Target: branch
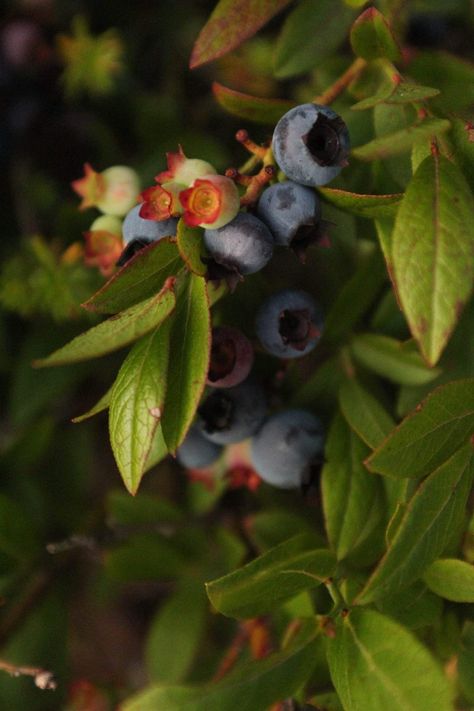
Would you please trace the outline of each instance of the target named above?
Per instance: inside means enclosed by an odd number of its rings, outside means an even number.
[[[18,666],[0,659],[0,669],[8,673],[11,677],[26,676],[30,676],[34,678],[34,683],[39,689],[46,690],[55,690],[57,686],[53,673],[47,670],[41,668],[25,666]]]
[[[311,101],[316,104],[327,105],[331,104],[349,85],[362,71],[366,67],[367,61],[361,58],[356,58],[344,73],[325,91],[316,97]]]

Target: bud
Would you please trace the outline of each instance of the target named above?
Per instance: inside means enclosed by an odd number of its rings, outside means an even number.
[[[240,209],[240,200],[238,190],[235,184],[230,178],[220,175],[206,175],[205,177],[196,179],[191,187],[181,192],[179,196],[184,209],[183,219],[187,225],[192,226],[208,227],[215,229],[222,227],[234,219]]]
[[[162,172],[155,177],[156,182],[162,185],[170,181],[173,181],[180,184],[184,187],[190,186],[196,179],[206,175],[215,174],[217,172],[211,164],[201,159],[190,159],[186,157],[180,145],[177,153],[167,153],[167,162],[168,170]]]
[[[110,276],[122,251],[122,239],[121,235],[122,231],[121,222],[118,218],[109,215],[105,215],[96,219],[92,224],[90,230],[84,233],[85,242],[84,261],[87,266],[95,266],[99,268],[102,275],[106,277]]]
[[[159,221],[168,219],[171,217],[178,216],[184,212],[179,199],[179,195],[184,186],[175,182],[171,181],[163,184],[154,186],[147,189],[141,193],[139,198],[143,203],[138,214],[141,218]]]
[[[127,166],[113,166],[100,173],[96,172],[88,163],[84,165],[84,177],[72,182],[72,188],[82,199],[79,209],[83,210],[89,207],[96,207],[105,214],[121,217],[125,215],[136,203],[139,190],[139,181],[136,172]]]

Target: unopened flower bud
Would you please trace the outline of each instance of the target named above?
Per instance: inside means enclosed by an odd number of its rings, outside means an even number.
[[[238,190],[235,184],[230,178],[220,175],[206,175],[205,177],[196,179],[191,187],[181,192],[179,197],[184,208],[183,220],[190,226],[198,226],[218,229],[234,219],[240,209],[240,200]]]

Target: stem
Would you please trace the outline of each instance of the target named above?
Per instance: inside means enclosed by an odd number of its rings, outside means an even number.
[[[324,583],[334,603],[334,611],[339,609],[346,604],[337,584],[333,580],[332,578],[328,578]]]
[[[325,91],[321,94],[313,98],[312,102],[316,104],[328,105],[332,103],[363,70],[368,62],[362,58],[356,58],[344,73]]]
[[[0,670],[2,670],[14,677],[23,676],[30,676],[34,678],[34,681],[37,687],[41,689],[50,689],[52,690],[56,689],[56,684],[53,673],[41,668],[25,666],[18,666],[0,659]]]

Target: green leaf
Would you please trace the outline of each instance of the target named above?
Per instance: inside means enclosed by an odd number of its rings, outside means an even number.
[[[141,493],[134,497],[131,497],[121,489],[111,491],[107,494],[106,501],[107,523],[112,528],[119,526],[144,526],[183,522],[185,514],[176,506],[162,497],[149,494]]]
[[[393,221],[388,219],[379,219],[375,221],[375,226],[378,238],[389,272],[390,277],[393,282],[393,270],[391,254],[392,245]]]
[[[205,255],[205,248],[203,242],[203,228],[194,228],[187,226],[183,219],[179,219],[177,230],[177,246],[181,257],[187,266],[188,270],[200,276],[204,276],[207,272],[207,268],[201,257]]]
[[[292,0],[219,0],[210,17],[198,36],[192,51],[189,67],[193,69],[222,56],[239,46],[243,42],[254,34],[275,15],[283,9]]]
[[[429,473],[452,455],[460,447],[468,441],[474,429],[474,379],[456,381],[437,388],[409,415],[401,423],[369,458],[366,463],[370,470],[387,476],[417,478]]]
[[[285,510],[266,511],[262,511],[248,518],[246,522],[246,531],[251,540],[259,550],[265,551],[275,546],[300,533],[314,533],[314,527],[313,523],[294,512]],[[322,535],[316,546],[318,547],[324,546],[324,539]]]
[[[204,632],[207,608],[207,601],[202,583],[185,578],[179,585],[177,589],[160,608],[157,614],[151,623],[146,644],[146,657],[147,669],[151,679],[156,682],[178,683],[184,679],[193,660],[199,650],[199,646]]]
[[[392,253],[395,279],[401,304],[413,335],[419,343],[422,352],[427,361],[433,365],[437,362],[468,298],[474,283],[474,199],[464,178],[457,167],[441,155],[434,153],[422,162],[409,185],[397,215],[392,241]]]
[[[138,534],[129,538],[125,543],[104,554],[105,573],[113,582],[125,583],[143,581],[150,581],[155,583],[159,580],[172,580],[183,574],[189,567],[189,563],[177,546],[169,539],[155,533],[153,534]]]
[[[107,392],[101,397],[93,407],[83,414],[72,418],[72,422],[77,423],[84,421],[104,411],[109,407],[111,398],[112,390],[112,385]]]
[[[191,273],[187,277],[179,294],[178,303],[173,321],[170,340],[170,352],[172,356],[169,363],[167,395],[161,424],[164,438],[170,452],[174,453],[183,440],[191,424],[205,386],[207,375],[210,352],[210,336],[211,330],[209,306],[205,279]]]
[[[370,393],[355,379],[348,379],[343,384],[339,393],[339,400],[342,412],[350,426],[365,443],[372,449],[376,448],[389,434],[395,425],[394,420],[376,398]]]
[[[67,344],[47,357],[34,362],[35,367],[47,367],[82,361],[102,356],[128,345],[153,329],[167,319],[174,309],[176,304],[176,298],[174,290],[174,280],[169,279],[160,292],[154,296],[106,320],[75,338]]]
[[[444,119],[428,118],[416,124],[395,132],[378,137],[364,145],[353,149],[352,155],[358,159],[364,161],[371,161],[377,159],[384,159],[410,150],[415,142],[424,139],[430,140],[450,129],[450,122]]]
[[[334,420],[329,433],[325,452],[326,462],[323,468],[321,477],[322,505],[328,539],[339,560],[343,559],[362,545],[373,532],[376,525],[383,515],[383,493],[380,480],[368,472],[363,463],[369,451],[366,446],[349,427],[343,417],[339,413]],[[374,510],[378,515],[374,516]]]
[[[224,110],[233,115],[243,119],[266,125],[274,125],[295,103],[279,99],[263,98],[257,97],[234,90],[224,86],[218,82],[214,82],[212,86],[213,93],[218,103]]]
[[[427,650],[416,637],[394,621],[373,610],[353,609],[347,616],[338,618],[334,638],[328,640],[328,659],[332,680],[346,711],[379,711],[384,708],[393,711],[452,711],[452,691],[447,679]]]
[[[429,382],[437,377],[441,372],[439,368],[430,368],[426,365],[412,341],[402,342],[387,336],[368,333],[355,336],[350,343],[351,350],[354,356],[362,365],[384,377],[398,384],[417,385]]]
[[[142,249],[114,275],[110,278],[106,284],[83,304],[84,308],[95,312],[109,314],[121,311],[159,292],[168,278],[177,275],[182,268],[183,264],[178,252],[175,240],[165,238],[150,244]]]
[[[153,438],[149,453],[148,454],[144,470],[145,473],[158,464],[168,455],[168,448],[164,439],[161,425],[159,425],[156,430]]]
[[[336,562],[334,556],[329,550],[315,548],[319,541],[311,535],[301,534],[290,539],[272,549],[241,568],[223,577],[206,584],[208,596],[215,609],[227,616],[239,618],[247,618],[266,613],[278,607],[301,591],[316,587],[334,572]]]
[[[274,70],[275,76],[281,79],[290,77],[307,72],[318,66],[322,59],[330,56],[343,41],[354,17],[354,11],[341,3],[330,0],[301,0],[288,16],[285,21],[277,41],[274,59]]]
[[[452,123],[452,130],[449,135],[454,145],[456,160],[468,182],[472,190],[474,190],[474,124],[470,121],[465,121],[458,118],[453,118]]]
[[[396,594],[384,597],[377,601],[377,608],[383,614],[391,617],[401,624],[411,629],[417,629],[435,624],[438,622],[441,616],[443,604],[441,599],[436,595],[429,591],[425,584],[418,580],[412,585],[402,590]]]
[[[457,668],[459,680],[463,693],[470,702],[474,704],[474,622],[470,621],[466,621],[462,634],[462,647],[459,653]]]
[[[142,478],[155,433],[162,417],[167,383],[167,371],[169,358],[170,322],[167,322],[136,343],[121,367],[113,387],[109,411],[109,433],[112,448],[116,462],[123,480],[130,493],[135,494]]]
[[[424,50],[415,56],[407,69],[411,77],[422,83],[435,83],[441,94],[433,100],[433,106],[449,113],[455,113],[471,107],[474,101],[474,65],[465,59],[443,51],[430,51]]]
[[[401,57],[399,48],[394,38],[390,27],[382,14],[374,7],[370,7],[363,12],[356,20],[351,28],[350,37],[351,46],[356,55],[370,61],[379,58],[384,58],[394,61],[398,61]]]
[[[318,191],[324,200],[338,207],[339,209],[347,211],[359,216],[368,218],[385,217],[395,215],[402,198],[403,194],[399,193],[384,195],[380,195],[358,194],[339,189],[323,187],[319,187]]]
[[[451,533],[464,513],[472,482],[474,471],[473,451],[471,445],[466,445],[420,483],[404,509],[396,530],[388,545],[387,550],[357,599],[357,603],[366,604],[386,595],[396,593],[422,576],[426,567],[441,554],[450,539]]]
[[[356,272],[343,287],[339,293],[328,314],[324,325],[323,338],[323,343],[336,343],[346,338],[348,333],[354,328],[379,295],[382,287],[386,280],[386,272],[384,262],[379,250],[375,248],[367,257],[362,260]]]
[[[421,102],[438,95],[441,92],[437,89],[405,81],[398,81],[399,75],[394,75],[398,78],[396,82],[387,82],[373,95],[362,100],[351,106],[351,109],[356,111],[369,109],[381,103],[390,104],[403,104]]]
[[[474,565],[462,560],[445,558],[434,561],[425,571],[423,579],[430,590],[441,597],[456,602],[474,603]]]
[[[317,661],[318,640],[315,640],[314,624],[311,620],[305,630],[306,634],[299,636],[292,645],[261,660],[243,664],[219,681],[202,686],[152,686],[123,703],[123,711],[156,711],[160,709],[168,711],[235,711],[237,701],[240,711],[266,711],[273,703],[296,693],[309,677]],[[307,632],[308,627],[311,633]]]

